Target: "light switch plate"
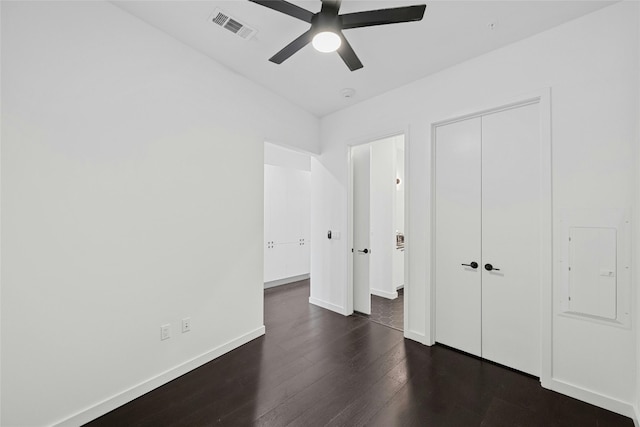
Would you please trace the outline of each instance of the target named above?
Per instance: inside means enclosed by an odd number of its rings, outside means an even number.
[[[171,334],[170,333],[170,324],[166,324],[161,326],[161,340],[165,340],[170,338]]]

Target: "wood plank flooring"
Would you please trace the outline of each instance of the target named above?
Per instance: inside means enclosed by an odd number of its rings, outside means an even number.
[[[630,419],[542,388],[536,379],[441,346],[426,347],[403,338],[402,332],[356,316],[345,317],[309,304],[309,283],[303,282],[265,290],[265,314],[266,336],[257,339],[91,422],[88,426],[202,426],[217,425],[240,426],[447,426],[598,427],[634,426]]]

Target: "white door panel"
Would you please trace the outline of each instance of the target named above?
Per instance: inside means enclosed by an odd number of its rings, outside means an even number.
[[[282,243],[286,242],[287,230],[285,217],[284,213],[287,205],[287,182],[286,169],[279,167],[272,167],[272,184],[270,197],[271,223],[271,231],[273,234],[275,243]]]
[[[436,128],[435,157],[435,241],[436,341],[534,375],[540,375],[540,209],[539,111],[536,103],[461,121]],[[479,265],[477,269],[460,266],[476,261]],[[489,271],[483,267],[490,263],[494,269]]]
[[[539,375],[539,320],[540,222],[540,171],[538,104],[534,104],[483,116],[482,121],[482,243],[483,265],[490,264],[500,271],[482,269],[482,357],[534,375]]]
[[[306,229],[306,224],[310,223],[309,214],[310,199],[308,191],[310,187],[310,172],[306,171],[292,169],[288,171],[287,182],[288,190],[287,194],[288,224],[286,224],[286,234],[288,243],[296,243],[305,237]]]
[[[353,285],[354,292],[353,303],[354,310],[365,314],[371,314],[371,302],[369,280],[369,262],[370,258],[368,254],[370,241],[370,219],[369,215],[370,197],[370,145],[352,147],[351,152],[353,175]],[[367,253],[361,252],[366,249]]]
[[[264,257],[264,282],[268,282],[281,279],[286,277],[286,269],[287,253],[286,244],[269,244],[265,246]]]
[[[480,180],[481,154],[480,150],[481,122],[479,117],[437,128],[436,141],[436,157],[437,161],[435,180],[436,187],[435,238],[436,250],[435,259],[436,313],[436,341],[479,356],[481,352],[481,309],[480,305],[481,293],[480,268],[472,268],[461,264],[481,263],[481,189]]]
[[[309,273],[308,264],[309,251],[306,248],[302,242],[289,243],[282,246],[286,246],[286,277],[291,277],[303,275]]]

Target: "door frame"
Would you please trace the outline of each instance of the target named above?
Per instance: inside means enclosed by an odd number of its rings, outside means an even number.
[[[435,201],[436,131],[438,127],[464,120],[532,104],[539,104],[539,113],[540,135],[539,141],[540,157],[539,169],[540,173],[540,198],[539,202],[540,224],[540,282],[539,286],[540,304],[539,318],[540,330],[540,380],[543,387],[551,389],[552,367],[552,309],[553,305],[552,294],[553,282],[552,265],[552,246],[553,242],[552,227],[553,214],[552,207],[552,166],[551,115],[551,88],[544,88],[536,91],[502,100],[483,108],[475,108],[470,111],[432,122],[430,128],[431,132],[430,187],[430,255],[429,260],[431,267],[429,276],[430,284],[426,304],[428,311],[426,330],[430,332],[430,346],[435,344],[436,323],[435,308],[436,301],[435,278],[435,254],[436,250],[435,239]]]
[[[350,250],[353,246],[353,167],[351,157],[351,151],[353,147],[372,143],[376,141],[403,135],[404,143],[404,213],[405,235],[404,274],[404,336],[407,337],[407,327],[409,315],[408,295],[410,294],[409,275],[409,222],[409,190],[410,186],[409,173],[409,128],[400,130],[393,130],[364,138],[354,140],[348,143],[346,149],[348,181],[347,196],[347,283],[345,295],[345,315],[351,315],[354,313],[353,306],[353,255]]]

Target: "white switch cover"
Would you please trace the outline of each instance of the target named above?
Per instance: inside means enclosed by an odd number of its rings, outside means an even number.
[[[161,340],[165,340],[170,338],[170,324],[166,324],[161,326]]]

